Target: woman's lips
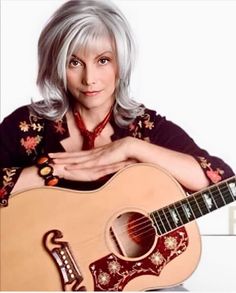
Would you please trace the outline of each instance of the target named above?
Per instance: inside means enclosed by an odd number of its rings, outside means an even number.
[[[84,96],[89,96],[89,97],[98,95],[101,91],[82,91],[82,94],[86,95]]]

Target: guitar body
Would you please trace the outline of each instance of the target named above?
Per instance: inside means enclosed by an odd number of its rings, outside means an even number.
[[[77,289],[91,291],[117,291],[128,290],[133,291],[154,288],[170,287],[179,284],[189,277],[195,269],[199,261],[201,248],[201,243],[198,228],[194,221],[171,232],[160,235],[154,229],[149,214],[155,210],[182,199],[186,196],[177,182],[164,171],[153,165],[143,164],[139,164],[125,168],[118,173],[107,183],[101,188],[95,191],[83,192],[48,187],[33,189],[13,195],[9,202],[9,206],[1,209],[1,279],[0,290],[5,291],[56,291],[67,289],[71,290],[71,286],[76,283]]]

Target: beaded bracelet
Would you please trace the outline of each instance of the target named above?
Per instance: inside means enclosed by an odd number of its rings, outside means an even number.
[[[58,176],[54,176],[53,173],[54,169],[53,168],[49,163],[50,163],[50,158],[46,155],[44,155],[38,159],[37,162],[38,172],[39,176],[43,178],[46,186],[55,186],[57,185],[59,181],[59,177]]]

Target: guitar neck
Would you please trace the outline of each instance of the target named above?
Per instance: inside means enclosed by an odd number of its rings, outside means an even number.
[[[150,215],[157,230],[158,235],[161,235],[171,231],[188,223],[209,213],[233,202],[236,201],[236,176],[232,177],[193,194],[185,198],[170,205],[164,207],[151,213]]]

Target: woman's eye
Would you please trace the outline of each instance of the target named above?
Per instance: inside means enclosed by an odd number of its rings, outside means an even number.
[[[73,67],[77,67],[82,65],[80,61],[75,59],[72,59],[69,63],[70,66]]]
[[[107,58],[101,58],[99,61],[100,64],[102,65],[106,65],[110,60]]]

